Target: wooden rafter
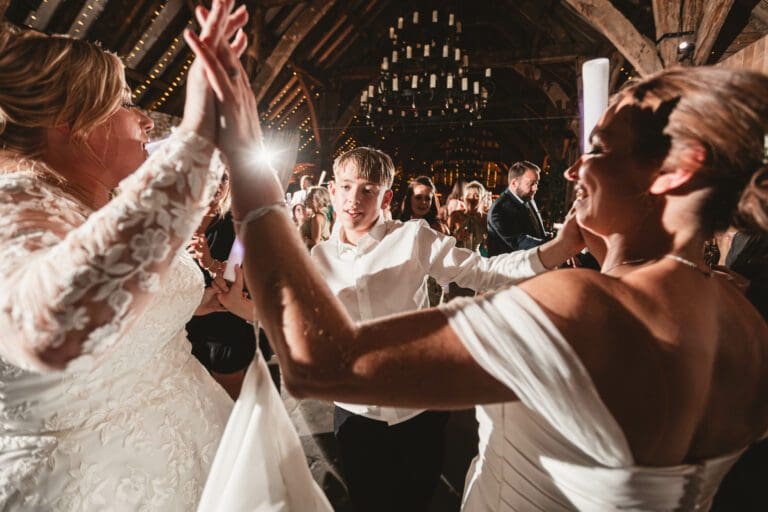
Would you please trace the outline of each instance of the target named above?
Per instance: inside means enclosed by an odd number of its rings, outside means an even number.
[[[301,87],[294,87],[290,92],[283,96],[281,100],[274,108],[267,117],[268,120],[271,121],[279,117],[286,108],[301,92]]]
[[[284,67],[297,47],[334,4],[336,0],[313,0],[297,18],[283,35],[275,48],[267,59],[256,77],[251,84],[256,96],[257,101],[261,101],[265,94]]]
[[[723,0],[716,2],[707,2],[703,14],[701,21],[698,27],[696,41],[693,58],[693,63],[697,65],[702,65],[706,63],[714,46],[718,36],[735,0]]]
[[[323,144],[320,131],[320,120],[319,120],[315,101],[311,91],[302,73],[297,71],[298,80],[304,96],[305,97],[310,116],[310,120],[316,144],[317,149],[321,151]]]
[[[249,45],[244,54],[245,60],[245,66],[246,72],[249,78],[253,78],[254,73],[258,66],[262,57],[262,42],[264,34],[264,9],[258,4],[251,14],[250,23],[248,29]]]
[[[283,95],[296,84],[297,79],[297,75],[292,75],[288,82],[284,85],[280,91],[280,93],[273,97],[268,106],[267,111],[271,111],[275,106],[282,98]]]
[[[0,20],[2,20],[5,16],[5,14],[7,10],[10,5],[10,0],[0,0]]]
[[[655,44],[640,33],[628,19],[608,0],[565,0],[572,8],[597,29],[619,50],[641,75],[648,75],[663,69],[663,64],[656,51]]]
[[[754,8],[752,12],[752,15],[765,25],[768,25],[768,2],[764,1],[760,1]]]
[[[676,2],[671,2],[668,0],[653,0],[653,11],[656,33],[656,37],[660,56],[665,67],[668,67],[677,63],[678,43],[678,38],[667,37],[668,35],[679,32],[681,26],[680,21],[680,9]]]

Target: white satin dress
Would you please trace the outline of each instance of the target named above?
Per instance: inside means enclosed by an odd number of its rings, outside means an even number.
[[[479,424],[479,453],[468,472],[462,508],[463,512],[564,511],[679,511],[708,510],[719,483],[744,450],[698,463],[665,467],[644,467],[636,465],[623,432],[600,398],[586,370],[573,350],[535,301],[519,288],[514,287],[483,296],[477,301],[462,299],[441,306],[452,327],[478,364],[490,374],[514,391],[520,401],[476,407]]]

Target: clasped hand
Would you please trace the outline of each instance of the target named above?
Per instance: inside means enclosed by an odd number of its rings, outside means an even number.
[[[214,0],[210,11],[200,6],[194,11],[201,26],[200,36],[188,29],[183,36],[197,57],[190,71],[183,127],[189,118],[188,126],[196,126],[195,131],[204,136],[208,136],[224,154],[231,171],[232,211],[236,220],[255,207],[280,201],[284,193],[274,171],[260,164],[256,157],[262,146],[262,136],[256,100],[247,75],[239,60],[247,45],[247,39],[242,29],[247,21],[247,14],[244,5],[232,12],[233,0]]]

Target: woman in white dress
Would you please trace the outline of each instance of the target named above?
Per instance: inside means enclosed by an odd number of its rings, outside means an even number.
[[[221,146],[232,166],[233,211],[246,247],[245,272],[260,318],[280,358],[287,387],[300,396],[421,408],[479,406],[480,453],[470,473],[463,504],[465,510],[705,510],[723,475],[747,445],[765,435],[768,422],[768,326],[735,285],[706,268],[701,250],[716,228],[729,224],[739,203],[741,220],[761,230],[768,228],[766,210],[768,178],[762,164],[764,135],[768,126],[768,77],[751,72],[701,68],[669,70],[648,78],[619,93],[593,133],[592,148],[565,175],[576,183],[575,215],[581,227],[606,246],[602,273],[586,270],[554,271],[484,297],[456,301],[446,306],[355,325],[315,271],[282,204],[283,193],[273,174],[242,157],[259,136],[255,103],[246,83],[231,77],[238,64],[221,48],[218,55],[206,52],[210,75],[219,86],[220,111],[231,128]]]
[[[0,274],[0,504],[1,510],[134,510],[191,511],[197,504],[232,406],[231,400],[190,353],[184,326],[203,297],[202,276],[184,248],[202,217],[220,181],[221,166],[210,166],[215,127],[212,97],[199,64],[191,68],[184,119],[170,140],[148,158],[144,146],[153,122],[130,105],[131,96],[120,59],[86,42],[65,37],[25,33],[0,35]],[[232,14],[218,13],[234,32],[247,18],[243,9]],[[239,39],[234,50],[242,52],[244,39]],[[111,199],[111,190],[119,186],[119,195]]]

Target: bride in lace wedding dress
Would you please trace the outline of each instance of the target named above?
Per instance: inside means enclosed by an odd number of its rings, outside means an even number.
[[[210,166],[215,128],[210,92],[198,64],[191,69],[183,123],[166,143],[148,158],[144,147],[152,121],[130,105],[130,95],[119,59],[89,43],[75,39],[31,33],[0,34],[0,228],[0,422],[0,510],[119,510],[192,511],[197,505],[233,403],[190,353],[184,326],[203,297],[202,276],[184,247],[203,215],[219,183],[221,166]],[[247,21],[244,8],[230,13],[219,5],[211,22],[226,26],[230,35]],[[244,49],[242,37],[234,43],[238,52]],[[119,195],[111,199],[109,191],[119,185]],[[279,427],[296,437],[289,423]],[[267,459],[264,466],[280,464],[281,460]],[[299,475],[296,486],[307,483]]]

